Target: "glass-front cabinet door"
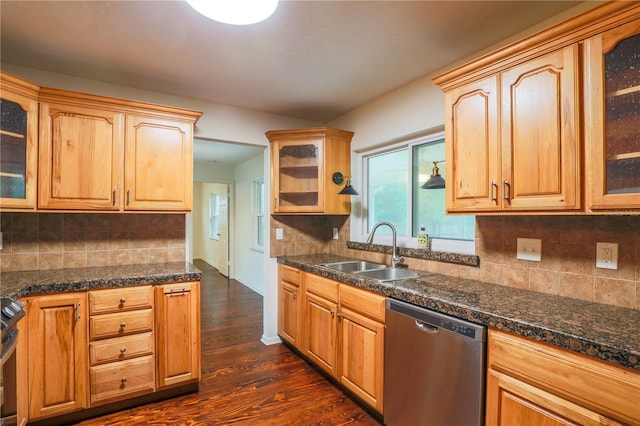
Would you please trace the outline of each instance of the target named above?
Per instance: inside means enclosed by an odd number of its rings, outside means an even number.
[[[3,73],[1,77],[2,89],[0,103],[1,118],[0,123],[0,208],[35,208],[37,165],[37,139],[38,87],[32,84],[9,75]]]
[[[306,140],[300,142],[290,141],[274,143],[272,152],[274,164],[274,190],[275,198],[273,211],[278,213],[295,212],[323,212],[323,171],[322,140],[312,141]]]
[[[585,43],[586,77],[585,95],[587,115],[585,120],[587,149],[587,176],[590,180],[591,196],[590,207],[592,211],[611,210],[640,210],[640,20],[636,20],[592,38]]]

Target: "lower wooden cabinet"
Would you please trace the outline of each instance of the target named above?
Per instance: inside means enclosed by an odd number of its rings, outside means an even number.
[[[278,333],[281,338],[300,350],[301,303],[302,297],[302,291],[300,287],[300,274],[298,270],[284,265],[278,265],[278,301],[279,305],[278,326]]]
[[[280,326],[279,333],[284,340],[293,345],[311,362],[324,371],[362,401],[381,414],[383,410],[384,342],[385,328],[385,297],[374,293],[316,275],[298,271],[280,264],[280,293],[279,324],[286,324],[290,330],[297,330],[298,338],[292,341]],[[300,277],[298,287],[291,287],[283,278],[282,268],[287,268],[289,274],[296,272]],[[292,303],[281,303],[284,300],[294,301],[286,295],[291,294],[289,288],[302,293],[301,309]],[[294,325],[293,318],[297,318],[298,322]]]
[[[88,320],[87,311],[87,294],[83,292],[69,293],[41,296],[25,299],[29,332],[28,353],[29,379],[29,419],[34,419],[59,415],[87,408],[88,400],[87,378],[88,372],[87,357],[88,347],[87,326]]]
[[[90,291],[88,295],[89,303],[89,319],[90,359],[89,380],[90,404],[93,406],[124,399],[140,394],[153,392],[155,388],[154,300],[153,286],[147,286]]]
[[[187,383],[197,383],[200,377],[200,309],[199,282],[184,282],[157,286],[149,285],[36,296],[21,299],[27,312],[25,334],[28,339],[21,339],[17,363],[29,372],[19,374],[18,412],[22,422],[40,420],[55,422],[54,418],[124,400]]]
[[[640,424],[640,373],[517,336],[494,330],[489,330],[488,365],[486,399],[486,425],[520,426],[555,425],[605,425]]]
[[[199,379],[201,375],[200,370],[200,301],[199,282],[190,282],[163,285],[156,287],[156,315],[158,388],[165,387]]]

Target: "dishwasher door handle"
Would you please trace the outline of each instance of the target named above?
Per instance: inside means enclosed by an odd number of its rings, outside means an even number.
[[[439,327],[434,326],[430,324],[420,320],[415,320],[415,324],[417,328],[423,331],[431,333],[438,333],[439,331]]]

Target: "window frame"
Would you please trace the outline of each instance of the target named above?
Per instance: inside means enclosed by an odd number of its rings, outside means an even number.
[[[369,189],[367,183],[368,172],[367,167],[367,159],[374,156],[390,153],[407,149],[407,168],[409,180],[412,186],[420,183],[413,182],[413,146],[420,145],[445,139],[444,131],[428,134],[360,152],[355,155],[354,176],[358,177],[359,182],[354,182],[361,190],[361,203],[355,202],[356,213],[352,218],[351,238],[355,241],[364,242],[368,239],[367,219],[367,213],[364,206],[368,206],[368,195]],[[475,236],[473,240],[457,240],[436,238],[432,239],[432,250],[475,255]],[[417,237],[397,235],[397,243],[399,247],[417,247]],[[407,191],[407,222],[411,234],[413,208],[412,189]],[[391,246],[392,240],[392,235],[376,234],[376,242]]]
[[[265,193],[265,181],[264,177],[252,180],[252,227],[252,249],[259,252],[264,252],[264,243],[266,239],[264,234],[265,230],[265,210],[266,206]],[[262,218],[263,228],[263,244],[260,244],[258,223],[261,217]],[[262,186],[262,202],[260,206],[259,186]]]
[[[208,227],[208,238],[212,240],[220,240],[219,225],[219,207],[220,203],[219,202],[220,194],[216,192],[210,192],[209,195],[209,204]]]

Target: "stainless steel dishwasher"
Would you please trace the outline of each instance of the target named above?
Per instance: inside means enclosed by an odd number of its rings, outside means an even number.
[[[393,299],[387,299],[384,374],[384,423],[389,426],[475,426],[484,424],[484,402],[486,327],[431,311],[421,307]]]

